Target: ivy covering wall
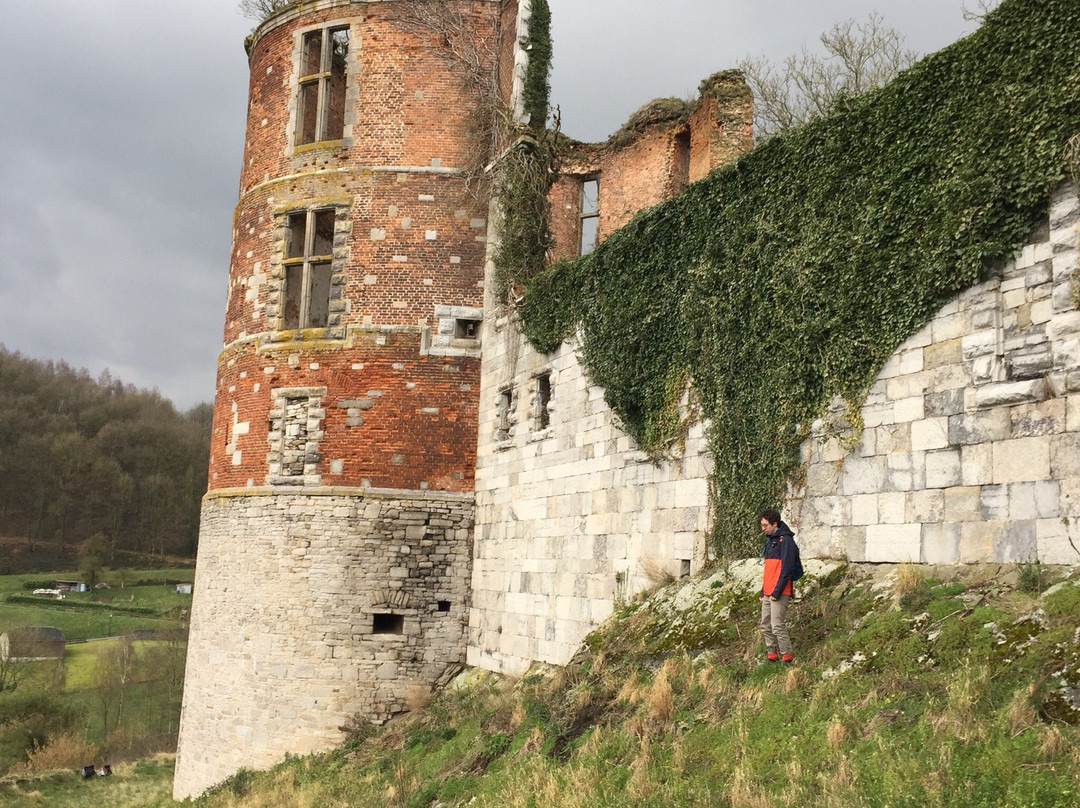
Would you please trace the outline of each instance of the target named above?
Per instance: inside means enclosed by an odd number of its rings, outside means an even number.
[[[511,128],[507,136],[515,139],[499,160],[493,189],[500,211],[498,244],[495,257],[494,296],[501,304],[516,297],[518,288],[545,269],[547,253],[553,246],[548,193],[558,175],[559,161],[557,150],[558,132],[547,129],[552,51],[550,31],[550,11],[547,0],[531,0],[524,47],[529,55],[523,86],[522,103],[529,122]]]
[[[754,529],[756,510],[782,503],[787,483],[799,475],[799,446],[836,393],[857,405],[875,375],[894,349],[954,295],[986,278],[995,264],[1015,252],[1047,212],[1049,194],[1066,178],[1065,146],[1080,126],[1080,4],[1073,0],[1005,0],[973,35],[921,61],[882,90],[844,100],[833,114],[800,129],[789,130],[695,184],[682,197],[643,212],[586,258],[555,264],[531,281],[520,312],[524,332],[534,347],[547,353],[576,332],[584,366],[630,434],[648,451],[661,456],[680,431],[679,400],[690,380],[711,428],[716,549],[725,556],[756,551],[760,540]]]

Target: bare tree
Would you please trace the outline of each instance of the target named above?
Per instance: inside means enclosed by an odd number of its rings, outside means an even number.
[[[109,716],[115,707],[114,729],[121,723],[127,687],[134,681],[138,659],[131,637],[124,637],[118,642],[112,643],[98,652],[95,668],[95,688],[102,711],[104,731],[103,735],[108,736]]]
[[[842,97],[860,94],[888,82],[901,70],[913,64],[918,55],[904,47],[904,35],[885,25],[880,14],[873,13],[863,23],[850,20],[836,24],[819,37],[826,53],[811,52],[805,46],[800,53],[788,57],[782,65],[775,65],[763,57],[747,57],[739,64],[755,97],[755,128],[759,138],[766,138],[786,128],[802,124],[829,111]]]
[[[244,16],[261,22],[279,11],[296,2],[296,0],[240,0],[239,7]]]
[[[981,22],[991,10],[999,4],[1000,0],[974,0],[971,9],[968,5],[968,0],[964,0],[962,4],[962,13],[965,20]]]

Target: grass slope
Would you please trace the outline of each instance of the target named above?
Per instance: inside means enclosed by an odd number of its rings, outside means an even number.
[[[126,765],[113,766],[113,776],[83,780],[75,771],[58,772],[47,776],[12,780],[0,783],[0,806],[17,806],[24,808],[151,808],[176,804],[171,798],[174,757],[167,754]]]
[[[1030,569],[1021,571],[1034,592],[1019,590],[1015,568],[953,568],[937,581],[914,567],[851,567],[820,570],[792,612],[799,664],[788,669],[760,663],[756,596],[737,574],[721,573],[680,592],[677,586],[623,610],[591,637],[579,657],[566,669],[536,668],[516,684],[474,674],[468,686],[454,688],[380,730],[359,731],[335,753],[289,760],[267,773],[242,772],[196,802],[205,808],[283,808],[307,806],[497,806],[501,808],[713,805],[746,808],[824,806],[1042,806],[1073,806],[1080,803],[1080,749],[1075,710],[1061,697],[1063,681],[1080,686],[1080,587],[1070,581],[1051,588]],[[758,570],[751,561],[736,572],[751,581]]]

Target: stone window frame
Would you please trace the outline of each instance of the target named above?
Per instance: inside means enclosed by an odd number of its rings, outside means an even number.
[[[599,243],[600,187],[600,174],[589,174],[579,179],[578,230],[578,255],[584,256],[592,252]],[[591,185],[595,187],[595,197],[590,199],[587,188]],[[586,245],[587,227],[592,229],[590,244]]]
[[[270,261],[266,314],[271,341],[305,338],[344,340],[347,334],[342,318],[348,308],[343,294],[347,280],[347,264],[349,255],[348,236],[351,231],[350,210],[351,204],[344,201],[302,207],[291,207],[275,213],[274,246]],[[305,232],[306,242],[314,239],[314,215],[329,210],[334,211],[334,231],[330,267],[328,311],[326,326],[306,328],[286,328],[287,281],[288,267],[297,265],[299,259],[289,256],[289,246],[292,233],[291,220],[301,214],[307,215],[311,232]],[[326,256],[309,255],[305,246],[304,264],[315,263]],[[305,294],[310,292],[310,276],[305,268],[304,276]]]
[[[484,312],[483,308],[465,306],[435,305],[434,310],[434,318],[437,323],[433,334],[427,332],[420,348],[423,355],[480,357],[481,353]],[[461,322],[477,322],[473,337],[465,337],[459,336]]]
[[[307,387],[303,388],[276,388],[271,391],[271,405],[268,415],[268,452],[267,456],[268,470],[266,481],[267,485],[318,486],[323,482],[318,470],[322,457],[318,449],[324,436],[323,425],[326,413],[322,403],[327,394],[327,387]],[[307,404],[305,431],[306,435],[304,474],[300,475],[285,474],[282,467],[287,427],[285,409],[288,402],[306,398]]]
[[[353,38],[350,24],[335,21],[302,29],[296,32],[294,59],[295,90],[294,95],[294,123],[291,131],[293,147],[298,149],[341,144],[345,137],[349,105],[350,65]],[[308,90],[315,89],[315,129],[310,139],[305,139],[305,99],[311,99]],[[341,78],[341,121],[331,120],[333,83],[338,74]],[[344,32],[346,38],[343,61],[339,72],[335,70],[334,49],[335,35]],[[308,73],[308,45],[316,35],[320,39],[317,69]]]

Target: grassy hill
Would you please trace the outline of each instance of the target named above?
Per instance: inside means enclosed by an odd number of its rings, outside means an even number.
[[[748,560],[690,584],[673,583],[626,607],[592,635],[570,667],[537,666],[516,682],[474,670],[462,675],[446,693],[413,693],[413,712],[379,729],[357,724],[343,747],[327,754],[287,760],[270,772],[241,772],[195,802],[203,808],[305,808],[309,806],[531,808],[727,806],[731,808],[989,806],[1071,807],[1080,803],[1080,571],[997,565],[933,568],[904,565],[842,565],[811,561],[791,618],[798,662],[789,668],[762,662],[755,591],[760,568]],[[162,767],[150,767],[143,791],[133,769],[126,784],[106,799],[117,808],[177,805],[162,792]],[[48,793],[51,805],[80,805],[87,786],[70,774],[51,778],[43,789],[27,781],[0,790],[0,799]]]
[[[537,667],[517,683],[473,673],[430,701],[417,691],[414,712],[381,729],[357,728],[348,743],[333,753],[287,761],[269,773],[242,772],[197,802],[206,808],[318,806],[497,806],[501,808],[711,805],[744,808],[824,806],[1076,806],[1080,801],[1079,692],[1080,642],[1080,579],[1054,583],[1069,571],[995,566],[924,569],[908,566],[814,565],[800,602],[792,608],[797,664],[787,668],[763,662],[757,628],[756,563],[748,561],[689,586],[670,585],[646,601],[629,605],[592,636],[573,664],[564,669]]]

